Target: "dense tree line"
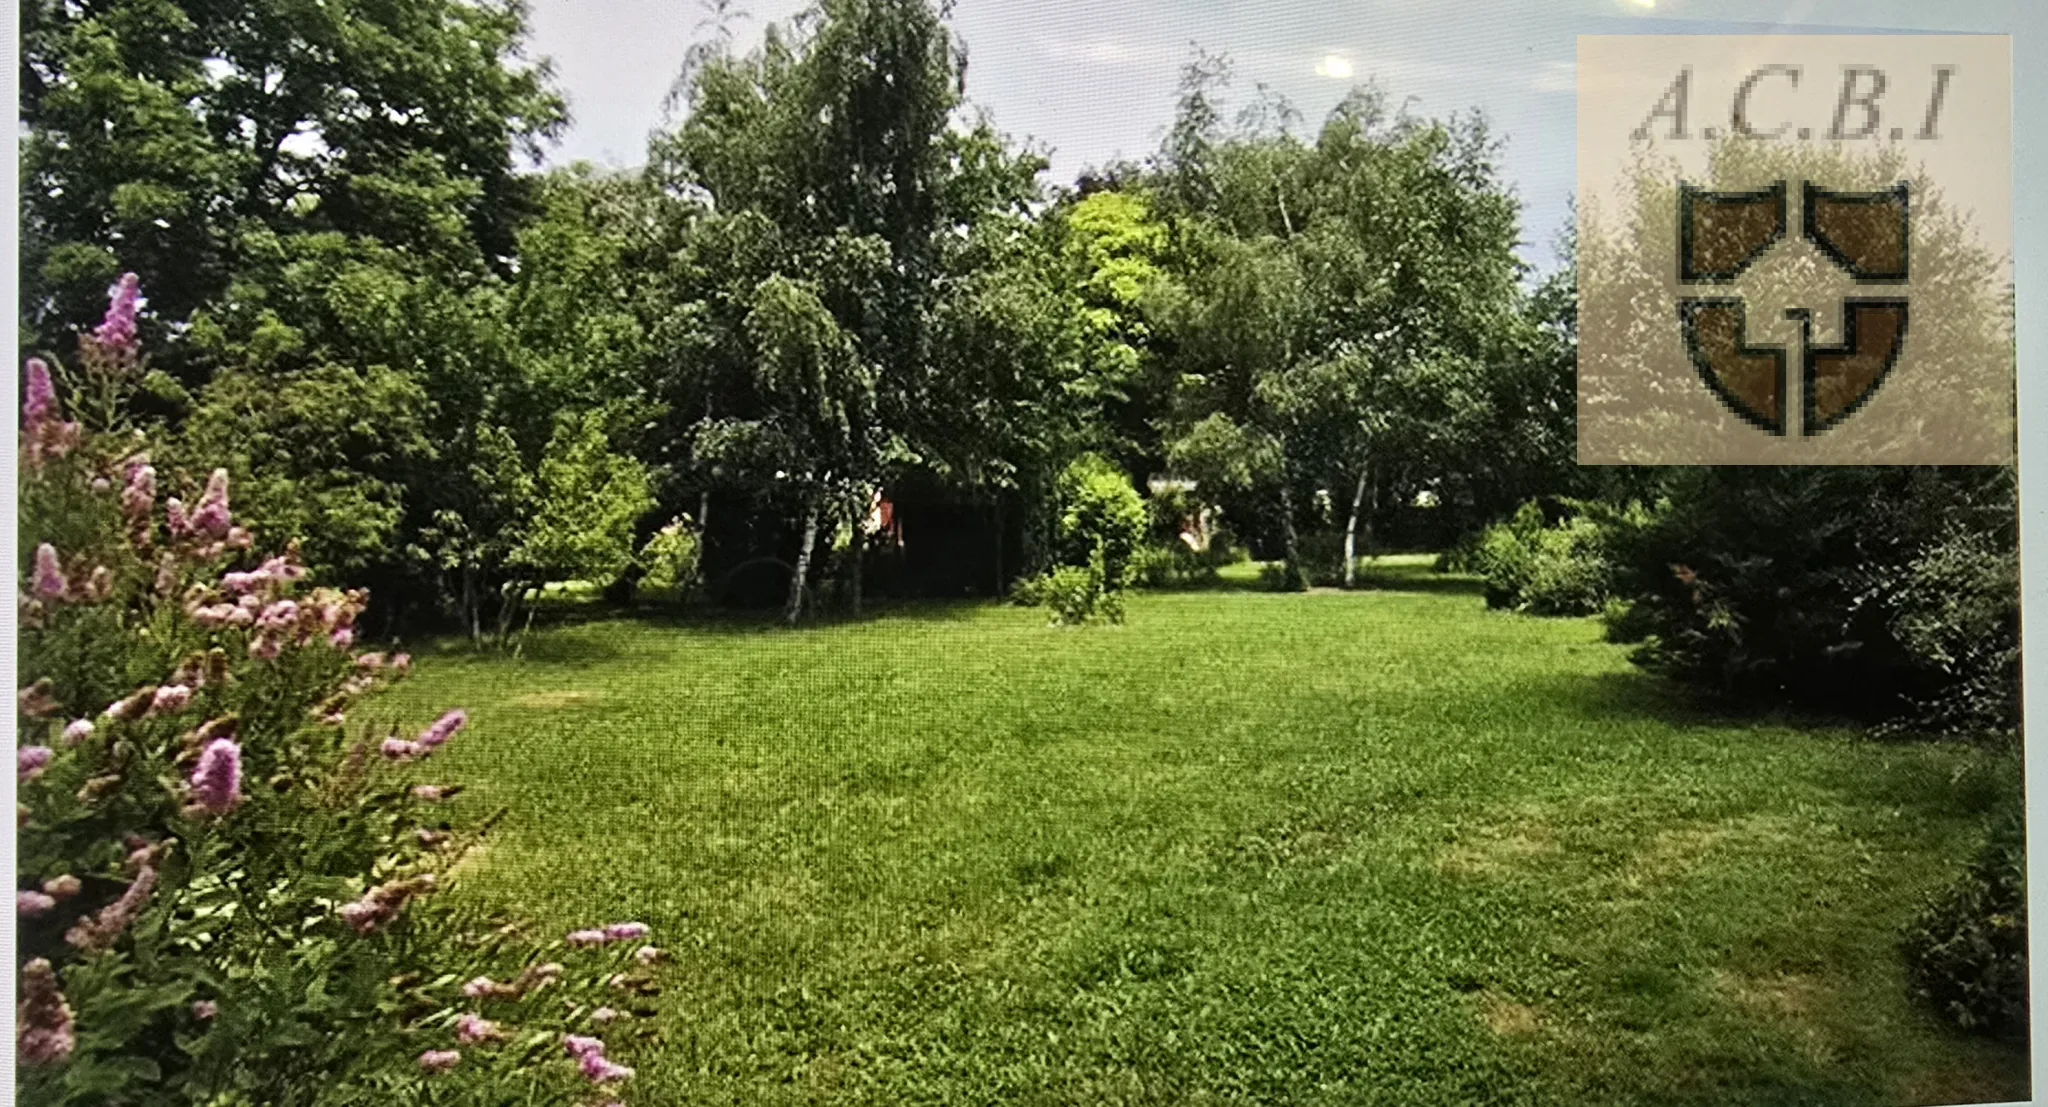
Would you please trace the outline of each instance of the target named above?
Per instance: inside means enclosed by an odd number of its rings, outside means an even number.
[[[1198,54],[1186,68],[1177,115],[1158,155],[1053,186],[1040,151],[1011,140],[963,98],[965,54],[940,9],[922,0],[825,0],[742,54],[731,47],[722,4],[675,86],[675,124],[652,136],[644,169],[623,175],[521,166],[568,118],[545,65],[525,58],[522,4],[442,0],[234,5],[108,0],[31,3],[24,12],[23,340],[54,351],[75,340],[61,328],[120,271],[141,275],[156,358],[132,413],[175,430],[174,483],[225,460],[252,519],[303,538],[308,562],[335,583],[377,582],[382,620],[454,619],[480,635],[508,624],[527,585],[553,575],[629,576],[636,546],[685,515],[725,563],[773,562],[794,619],[830,577],[857,606],[871,504],[900,487],[934,488],[996,519],[991,591],[1057,560],[1056,476],[1079,456],[1099,453],[1134,477],[1192,477],[1197,497],[1301,584],[1323,536],[1358,551],[1424,493],[1453,533],[1570,481],[1568,287],[1524,291],[1516,201],[1494,166],[1498,143],[1476,115],[1429,121],[1390,108],[1383,89],[1359,87],[1315,129],[1262,87],[1232,112],[1228,62]]]

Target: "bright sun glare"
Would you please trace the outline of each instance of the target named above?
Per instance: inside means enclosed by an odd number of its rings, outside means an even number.
[[[1341,79],[1349,79],[1353,74],[1352,66],[1348,59],[1335,55],[1327,55],[1320,60],[1316,67],[1316,73],[1320,76]]]

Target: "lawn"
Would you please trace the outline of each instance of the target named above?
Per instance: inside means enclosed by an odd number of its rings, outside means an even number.
[[[1486,611],[1473,586],[1399,562],[1378,567],[1379,590],[1285,595],[1230,588],[1137,596],[1124,628],[1049,629],[1041,612],[991,604],[919,605],[793,633],[751,621],[612,620],[534,631],[519,660],[432,648],[390,702],[423,719],[445,704],[470,707],[474,726],[431,765],[473,816],[510,809],[455,893],[561,930],[627,917],[649,922],[675,954],[646,1020],[613,1051],[639,1070],[633,1103],[1935,1103],[2025,1098],[2025,1051],[1947,1034],[1909,999],[1895,941],[1921,894],[1952,876],[2000,789],[2017,787],[2017,762],[1958,745],[1871,742],[1848,732],[1711,714],[1634,669],[1591,620],[1542,620]]]

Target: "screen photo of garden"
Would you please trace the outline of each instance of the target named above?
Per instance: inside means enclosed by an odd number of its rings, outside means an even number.
[[[1963,129],[1977,69],[1764,69],[1729,102],[1687,71],[1616,113],[1708,144],[1687,181],[1635,176],[1641,208],[1595,205],[1573,174],[1585,36],[2012,32],[2022,6],[1766,0],[1340,0],[19,0],[15,574],[14,1103],[166,1107],[1089,1104],[1943,1105],[2030,1098],[2018,488],[2007,422],[1969,444],[1994,464],[1778,464],[1802,446],[1774,426],[1838,364],[1864,391],[1826,412],[1835,449],[1929,381],[1973,380],[1966,417],[2008,419],[2016,355],[2011,248],[1944,214],[1934,136]],[[1817,313],[1781,313],[1808,352],[1769,389],[1728,298],[1642,307],[1720,243],[1655,230],[1699,213],[1841,283],[1842,346]],[[1661,357],[1678,383],[1642,402],[1630,450],[1780,433],[1765,464],[1582,463],[1581,314],[1618,391]],[[1799,91],[1828,142],[1779,161],[1758,142]],[[1726,375],[1683,350],[1708,310],[1732,310]],[[1943,336],[1945,378],[1899,361]],[[1894,359],[1866,372],[1862,342],[1884,325]]]

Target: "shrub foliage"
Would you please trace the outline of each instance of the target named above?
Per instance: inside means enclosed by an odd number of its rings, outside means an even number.
[[[18,1095],[37,1104],[503,1103],[621,1084],[632,1075],[593,1037],[562,1037],[591,1011],[593,990],[642,984],[659,951],[626,952],[647,929],[630,923],[539,944],[437,900],[489,820],[452,830],[448,811],[461,790],[436,781],[431,760],[468,722],[453,710],[409,737],[403,720],[380,716],[367,696],[410,668],[407,656],[357,651],[355,621],[368,597],[313,584],[293,545],[268,556],[234,517],[227,469],[190,483],[153,466],[147,439],[128,427],[68,420],[47,363],[29,363],[20,466],[21,616],[18,707]],[[119,394],[141,375],[131,316],[138,298],[131,280],[117,287],[108,320],[82,343],[77,395]],[[611,945],[610,954],[547,961],[552,947]]]
[[[1933,899],[1907,934],[1905,949],[1917,991],[1944,1016],[1962,1029],[2025,1038],[2028,1026],[2028,981],[2025,840],[2023,817],[2015,803],[2013,812],[2001,821],[1962,877]]]

